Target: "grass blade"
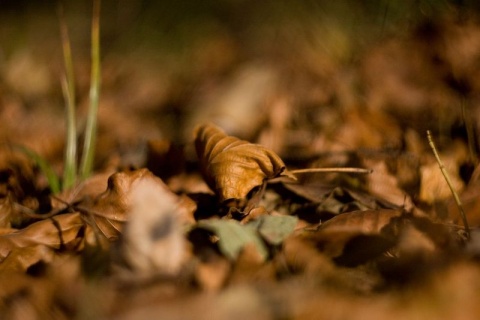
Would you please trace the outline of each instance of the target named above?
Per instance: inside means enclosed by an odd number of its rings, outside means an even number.
[[[26,147],[17,145],[14,148],[19,151],[26,155],[37,164],[41,171],[45,176],[49,185],[51,191],[55,194],[59,193],[61,190],[59,177],[57,175],[46,159],[42,157],[34,151]]]
[[[62,88],[65,102],[66,118],[66,128],[67,128],[63,178],[63,189],[67,189],[71,187],[75,184],[77,163],[76,123],[75,114],[75,88],[73,62],[70,41],[62,5],[59,5],[59,15],[62,44],[64,60],[65,74],[64,78],[62,80]]]
[[[100,18],[100,0],[93,0],[92,32],[91,37],[91,57],[92,61],[91,72],[91,79],[89,96],[90,102],[86,127],[82,158],[80,170],[80,175],[82,179],[87,178],[92,173],[94,155],[96,143],[97,119],[100,89],[100,41],[99,37],[100,33],[100,26],[99,22]]]

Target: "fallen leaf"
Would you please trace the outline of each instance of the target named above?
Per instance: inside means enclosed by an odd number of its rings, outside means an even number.
[[[366,233],[379,233],[381,229],[393,219],[402,215],[402,210],[380,209],[378,210],[368,210],[351,212],[338,215],[322,224],[320,230],[324,231],[329,230],[351,230]]]
[[[452,193],[441,170],[437,162],[432,162],[421,167],[421,185],[419,199],[429,204],[432,204],[437,201],[443,201],[452,197]],[[440,156],[447,172],[448,172],[453,188],[457,193],[461,193],[465,187],[463,182],[457,171],[458,165],[454,161],[453,157]]]
[[[9,272],[0,274],[0,281],[2,285],[0,289],[0,313],[3,319],[35,319],[44,318],[67,319],[66,315],[54,306],[54,298],[53,286],[49,283],[47,279],[33,277],[22,273]]]
[[[36,222],[23,229],[6,234],[0,236],[0,260],[5,258],[16,248],[24,248],[39,245],[43,245],[53,249],[59,249],[62,247],[75,247],[79,245],[80,237],[80,231],[85,225],[79,213],[72,213],[70,214],[64,214],[52,217],[52,218]]]
[[[180,207],[181,203],[178,197],[155,179],[141,179],[131,193],[131,207],[128,213],[128,221],[125,226],[122,239],[122,253],[129,266],[144,276],[152,274],[163,274],[174,275],[179,272],[187,256],[187,246],[181,223]]]
[[[219,255],[214,257],[213,254],[209,261],[203,261],[199,262],[195,269],[195,279],[199,286],[203,289],[209,291],[216,291],[220,289],[224,285],[227,280],[228,276],[230,275],[232,266],[229,260],[224,257]]]
[[[329,220],[321,225],[319,230],[311,237],[319,250],[328,256],[337,259],[342,259],[348,262],[359,260],[357,258],[364,260],[378,255],[393,245],[392,241],[382,234],[382,229],[390,223],[394,219],[402,216],[402,210],[397,210],[382,209],[378,210],[373,210],[357,211],[341,214]]]
[[[91,201],[87,201],[78,206],[82,211],[87,221],[91,224],[95,225],[103,235],[112,240],[117,239],[121,232],[125,223],[128,219],[128,215],[133,206],[133,195],[138,185],[147,181],[158,194],[169,194],[169,197],[178,197],[171,192],[161,179],[155,176],[147,169],[140,169],[138,170],[128,171],[115,173],[109,177],[107,190],[106,190]],[[187,223],[193,221],[193,213],[195,206],[189,201],[182,201],[183,204],[178,206],[178,212],[181,221]]]
[[[367,187],[371,194],[376,197],[382,199],[399,207],[403,206],[406,210],[410,210],[413,206],[413,203],[409,195],[399,187],[397,178],[388,172],[387,164],[383,161],[377,161],[365,160],[366,166],[373,169],[373,173],[367,176]]]
[[[44,262],[50,262],[53,258],[53,251],[45,245],[34,245],[30,246],[24,247],[19,247],[13,248],[6,258],[0,263],[0,273],[13,272],[24,272],[31,266],[41,261]]]
[[[234,220],[203,220],[198,223],[198,227],[211,231],[219,237],[218,244],[219,248],[224,255],[231,260],[235,260],[246,245],[253,244],[264,261],[267,257],[268,253],[264,243],[262,241],[254,227],[242,225],[238,222]]]
[[[250,143],[232,136],[226,135],[221,129],[211,123],[197,128],[195,132],[195,147],[200,161],[202,173],[209,187],[213,189],[221,201],[232,199],[245,199],[248,193],[254,188],[262,185],[265,180],[272,179],[281,176],[288,176],[293,177],[286,169],[285,165],[281,158],[272,151],[260,145]]]
[[[261,283],[266,283],[275,279],[276,275],[275,265],[271,261],[265,262],[264,260],[258,252],[253,244],[248,244],[241,252],[233,267],[229,280],[229,285],[236,284],[243,284],[251,282],[256,284]]]
[[[0,227],[3,228],[7,228],[11,227],[11,218],[13,210],[13,202],[9,193],[7,196],[0,198]]]
[[[280,245],[294,230],[298,222],[298,218],[294,216],[280,216],[262,215],[258,219],[251,221],[248,225],[258,226],[258,231],[263,238],[269,243],[273,245]]]

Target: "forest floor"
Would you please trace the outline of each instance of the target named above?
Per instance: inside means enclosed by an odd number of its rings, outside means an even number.
[[[342,1],[333,5],[328,1],[267,1],[259,5],[252,1],[152,3],[128,2],[102,1],[101,27],[102,77],[93,175],[55,193],[37,161],[20,150],[31,150],[46,160],[60,177],[64,169],[66,126],[61,80],[64,70],[59,22],[54,2],[37,7],[23,2],[4,2],[0,11],[0,319],[387,319],[477,319],[480,314],[480,166],[480,23],[475,8],[457,7],[447,2],[409,1],[396,6],[388,1]],[[82,145],[89,102],[91,5],[70,3],[63,8],[72,43],[76,95],[78,144]],[[299,169],[332,168],[362,168],[369,172],[303,172]],[[442,169],[463,206],[457,204]],[[435,157],[431,144],[435,144],[442,166]]]

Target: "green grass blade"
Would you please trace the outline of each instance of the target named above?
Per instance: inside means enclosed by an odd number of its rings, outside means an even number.
[[[49,185],[51,191],[55,194],[59,193],[61,190],[59,177],[57,175],[46,159],[42,157],[34,151],[26,147],[16,145],[18,146],[14,146],[15,149],[25,154],[26,155],[37,164],[41,171],[45,176]]]
[[[91,57],[92,61],[91,72],[91,79],[89,96],[90,102],[86,127],[85,132],[85,136],[82,159],[80,170],[80,176],[84,179],[91,175],[93,164],[96,141],[97,121],[98,106],[99,102],[100,86],[100,41],[99,37],[100,33],[100,26],[99,22],[100,18],[100,0],[94,0],[93,5],[92,31],[91,38]]]
[[[62,80],[62,87],[66,108],[66,127],[67,131],[66,136],[66,142],[64,162],[63,183],[63,189],[67,189],[73,186],[76,181],[77,171],[77,153],[75,107],[75,85],[73,63],[70,41],[67,26],[61,5],[59,8],[59,15],[62,44],[65,70],[65,76]]]

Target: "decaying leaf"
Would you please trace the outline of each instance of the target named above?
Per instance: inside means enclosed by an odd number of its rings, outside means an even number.
[[[195,132],[195,147],[200,161],[202,172],[207,183],[217,194],[221,201],[232,199],[244,199],[253,188],[263,185],[263,181],[281,176],[288,176],[294,178],[294,176],[290,174],[281,158],[272,151],[258,144],[253,144],[235,137],[226,135],[221,129],[216,126],[208,123],[197,128]]]
[[[42,248],[59,249],[62,247],[74,247],[79,245],[81,240],[80,231],[85,225],[81,218],[79,213],[73,213],[71,214],[65,214],[56,216],[49,219],[38,221],[23,229],[4,234],[0,236],[0,260],[2,261],[9,256],[15,251],[15,256],[19,259],[23,259],[27,255],[21,250],[25,249],[26,254],[34,247]],[[10,258],[10,264],[25,266],[26,261],[14,261]],[[29,260],[33,263],[37,262]],[[34,251],[37,253],[40,251]]]
[[[387,251],[390,258],[386,263],[388,271],[394,269],[396,273],[405,273],[405,268],[419,264],[432,263],[434,257],[441,257],[444,253],[458,251],[459,238],[443,224],[434,222],[428,217],[399,210],[381,209],[345,213],[337,216],[323,224],[310,238],[318,249],[328,256],[332,257],[336,263],[347,266],[355,266],[377,258],[381,256],[385,257]]]
[[[181,217],[179,213],[181,209],[178,197],[164,186],[151,179],[142,179],[138,184],[131,196],[132,205],[128,213],[129,219],[125,226],[122,241],[122,253],[127,263],[136,271],[140,272],[144,275],[159,273],[173,275],[178,273],[185,259],[187,246],[180,221]]]
[[[211,231],[219,237],[219,247],[223,254],[230,259],[235,260],[246,245],[253,244],[261,257],[262,260],[265,260],[268,254],[265,245],[257,233],[254,227],[250,226],[245,226],[234,220],[205,220],[198,223],[198,227]]]
[[[161,179],[155,176],[148,169],[141,169],[132,171],[115,173],[108,180],[108,185],[107,190],[94,199],[92,203],[85,203],[80,207],[85,214],[87,221],[96,225],[101,233],[110,239],[116,239],[122,231],[123,226],[128,219],[128,215],[133,206],[133,195],[137,187],[141,183],[150,183],[153,190],[165,193],[168,188]],[[196,209],[188,204],[179,206],[178,210],[181,222],[186,222],[191,221],[192,211]],[[169,197],[176,197],[172,192]]]
[[[436,161],[421,167],[421,187],[419,196],[420,200],[430,204],[436,201],[440,201],[448,199],[452,197],[452,194],[444,177]],[[455,191],[460,193],[464,188],[464,184],[458,173],[451,169],[458,167],[458,166],[450,161],[450,158],[442,158],[445,164],[446,171],[447,169]]]
[[[248,224],[258,225],[258,231],[263,238],[269,243],[273,245],[280,245],[294,230],[297,224],[298,220],[297,216],[279,216],[263,215]]]
[[[267,252],[265,244],[263,240],[272,245],[280,245],[294,230],[298,222],[298,218],[293,216],[278,216],[262,215],[256,219],[251,221],[244,225],[234,220],[203,220],[198,223],[198,227],[204,229],[211,231],[217,235],[219,239],[218,245],[221,252],[229,259],[235,260],[244,249],[248,246],[252,247],[250,250],[256,249],[259,259],[263,261],[267,258]]]
[[[54,257],[53,251],[44,245],[31,245],[33,246],[21,247],[17,247],[12,250],[9,254],[0,264],[0,273],[13,272],[23,272],[33,265],[40,261],[45,262],[50,262]]]
[[[382,253],[394,244],[391,239],[382,234],[382,229],[390,223],[394,219],[402,216],[402,210],[380,209],[382,210],[370,210],[350,212],[338,215],[323,224],[313,237],[317,247],[328,256],[338,259],[343,257],[355,262],[361,260],[369,259]]]

